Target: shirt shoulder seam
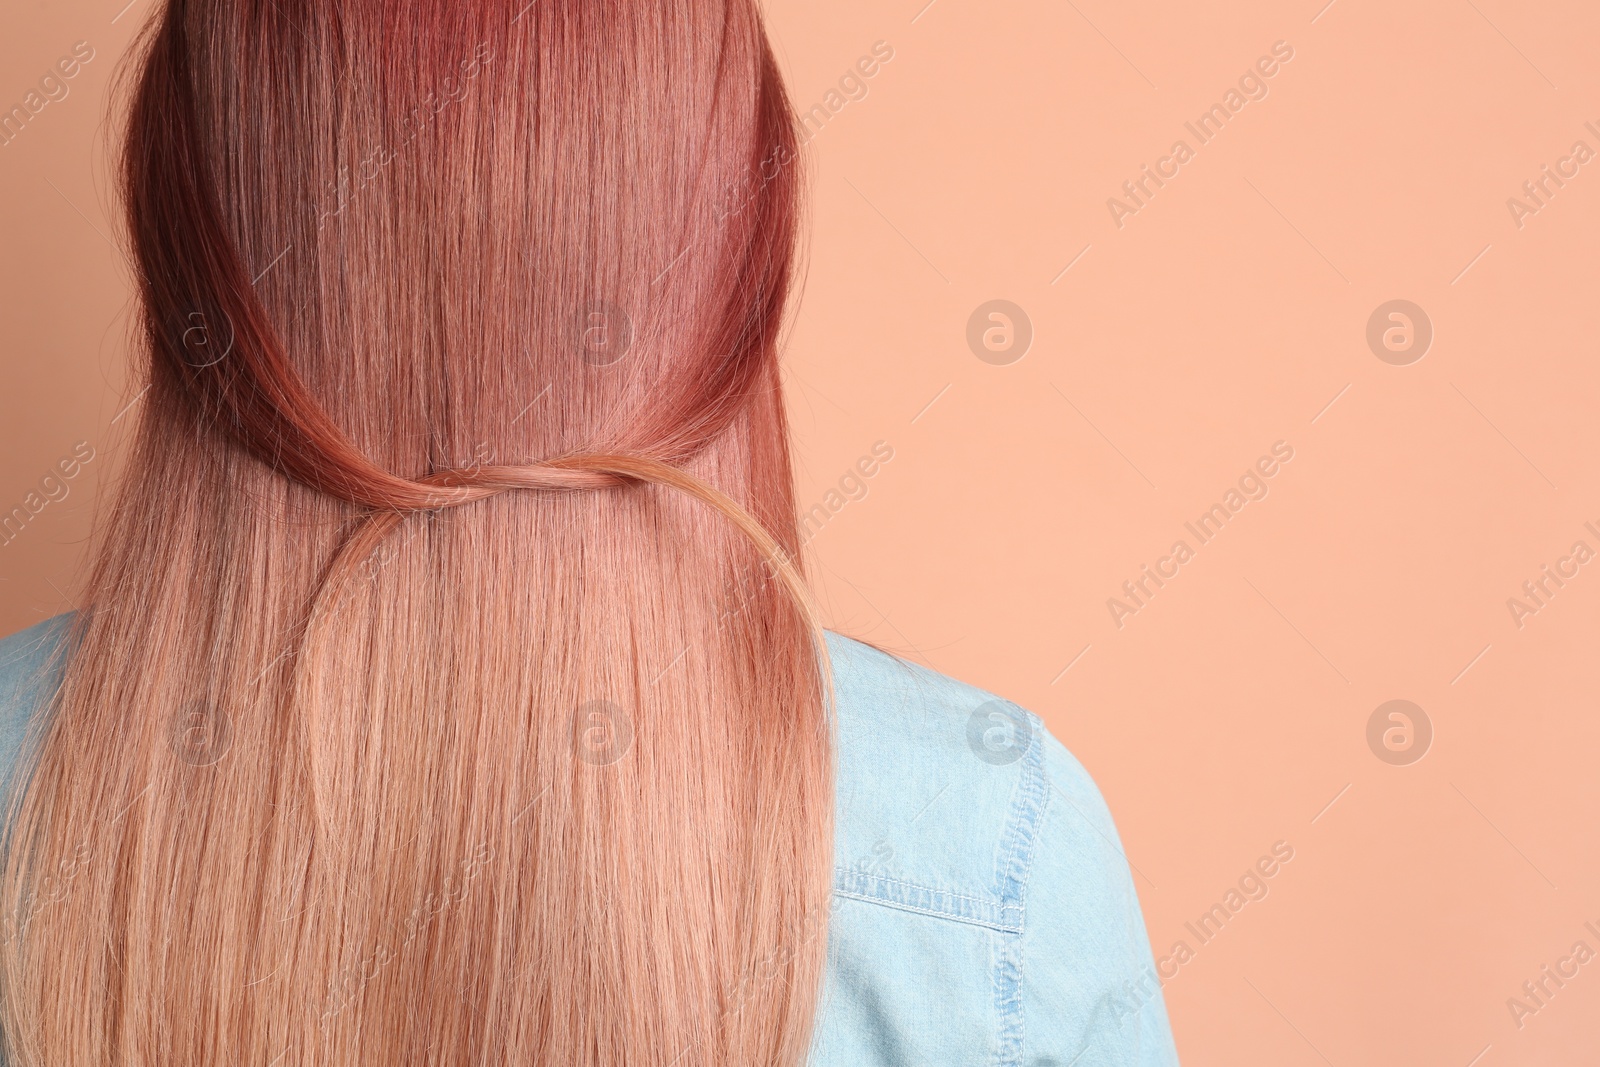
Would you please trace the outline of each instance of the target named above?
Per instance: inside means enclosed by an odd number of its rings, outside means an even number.
[[[1038,836],[1049,804],[1048,772],[1044,761],[1045,729],[1041,720],[1029,711],[1027,720],[1031,731],[1022,760],[1022,771],[1013,790],[1011,811],[996,854],[996,892],[1000,899],[1018,909],[1024,920],[1023,925],[1000,940],[995,952],[994,991],[998,1028],[995,1061],[998,1067],[1020,1067],[1023,1061],[1025,1027],[1023,989],[1026,900]]]

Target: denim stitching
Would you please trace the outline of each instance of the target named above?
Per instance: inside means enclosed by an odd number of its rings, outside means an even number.
[[[1011,814],[997,850],[995,874],[997,897],[1008,907],[1016,908],[1025,915],[1026,893],[1039,829],[1049,798],[1043,757],[1045,728],[1039,718],[1029,713],[1034,738],[1023,757],[1022,771],[1013,793]],[[1004,934],[995,946],[994,996],[998,1020],[996,1067],[1017,1067],[1023,1063],[1024,1027],[1022,985],[1024,928],[1020,927]]]
[[[1005,933],[1018,934],[1022,931],[1022,910],[1020,906],[978,898],[836,866],[834,881],[834,895],[989,928]]]
[[[916,883],[881,875],[865,874],[864,878],[878,884],[902,888],[923,893],[934,894],[941,897],[973,904],[981,908],[988,908],[1004,906],[995,901],[946,890],[939,890]],[[852,881],[848,876],[861,874],[848,867],[836,867],[836,884],[841,880]]]

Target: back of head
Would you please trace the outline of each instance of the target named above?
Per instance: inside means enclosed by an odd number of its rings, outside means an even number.
[[[123,173],[149,376],[117,500],[100,527],[65,680],[29,751],[31,774],[11,805],[5,874],[4,1007],[10,1064],[782,1064],[803,1058],[821,971],[829,881],[832,802],[825,663],[803,601],[776,343],[793,267],[798,212],[794,122],[753,1],[169,0],[148,33],[133,85]]]

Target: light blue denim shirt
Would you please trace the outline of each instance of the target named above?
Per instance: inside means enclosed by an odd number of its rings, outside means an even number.
[[[1177,1060],[1134,885],[1110,813],[1089,774],[1032,714],[996,696],[829,632],[839,724],[834,890],[828,935],[827,968],[811,1062],[816,1067],[1011,1067],[1171,1067]],[[45,671],[71,620],[60,616],[0,641],[0,783],[9,782],[28,721],[48,701],[60,674]]]

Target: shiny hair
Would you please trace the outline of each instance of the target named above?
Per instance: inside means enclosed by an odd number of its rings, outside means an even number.
[[[753,0],[266,0],[168,0],[145,36],[131,89],[122,178],[148,371],[116,500],[101,522],[59,689],[28,741],[5,840],[0,998],[10,1065],[795,1064],[806,1056],[821,981],[832,871],[832,715],[826,649],[804,586],[777,357],[799,226],[796,123]]]

